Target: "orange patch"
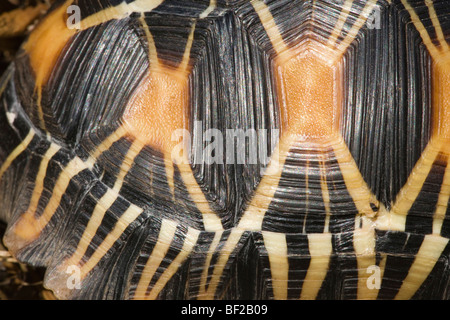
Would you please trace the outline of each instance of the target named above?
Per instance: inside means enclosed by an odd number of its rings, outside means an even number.
[[[41,229],[38,225],[38,221],[34,218],[34,212],[29,211],[24,214],[17,222],[14,229],[14,232],[22,241],[26,241],[28,243],[33,241],[37,239],[40,235]]]
[[[434,85],[433,83],[434,91],[433,102],[434,108],[433,133],[441,138],[450,139],[450,66],[450,61],[444,61],[446,60],[437,62],[434,66]]]
[[[314,44],[308,42],[305,47],[295,53],[290,51],[287,53],[288,57],[284,55],[277,57],[274,62],[278,97],[282,113],[282,121],[283,130],[287,130],[289,133],[299,135],[305,138],[323,138],[328,137],[334,133],[337,127],[338,111],[338,91],[335,87],[336,79],[336,67],[332,65],[321,55],[320,48],[314,48]]]
[[[180,129],[187,129],[189,82],[187,74],[181,71],[162,66],[156,69],[152,69],[127,106],[123,118],[128,128],[129,134],[141,140],[145,143],[153,146],[165,151],[170,151],[179,141],[172,141],[172,135],[175,130]]]
[[[29,54],[31,65],[35,73],[36,79],[36,87],[41,88],[48,80],[51,73],[62,50],[70,38],[76,33],[76,29],[69,29],[67,26],[67,15],[66,11],[68,6],[73,2],[69,0],[59,8],[55,10],[46,17],[30,36],[24,47],[25,51]]]

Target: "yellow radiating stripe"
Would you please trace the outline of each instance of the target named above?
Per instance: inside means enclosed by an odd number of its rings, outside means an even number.
[[[42,159],[41,163],[39,167],[38,173],[35,180],[35,184],[33,192],[27,212],[31,212],[36,213],[37,208],[39,200],[41,196],[43,189],[44,180],[50,159],[60,150],[60,146],[53,143],[51,143],[50,147],[44,155]]]
[[[375,252],[375,234],[374,229],[369,220],[364,222],[364,228],[360,229],[355,229],[353,236],[353,244],[357,259],[358,279],[357,299],[376,299],[378,294],[378,289],[368,288],[367,281],[370,275],[367,271],[369,267],[375,265],[376,261]],[[364,216],[360,218],[367,220]]]
[[[21,217],[14,226],[13,231],[18,238],[11,239],[13,242],[16,241],[25,245],[32,241],[36,240],[37,238],[56,212],[60,204],[62,198],[72,178],[83,170],[87,169],[85,163],[80,158],[76,157],[71,160],[60,174],[52,191],[52,195],[41,216],[37,218],[35,216],[35,212],[28,211],[24,214]]]
[[[206,231],[214,232],[223,230],[222,222],[215,212],[210,208],[209,202],[206,198],[203,192],[197,182],[193,174],[191,166],[187,163],[178,163],[179,172],[189,194],[199,210],[202,214],[203,221],[204,227]]]
[[[365,6],[363,10],[359,15],[358,19],[357,20],[353,25],[351,29],[347,34],[347,35],[343,41],[338,45],[338,50],[342,53],[343,53],[347,50],[348,46],[352,43],[359,31],[363,25],[367,20],[374,8],[376,4],[377,0],[370,0],[368,1],[367,1]]]
[[[264,217],[269,206],[278,187],[279,182],[283,170],[284,164],[288,155],[290,147],[295,140],[295,136],[293,135],[287,134],[282,136],[272,155],[268,166],[256,190],[251,202],[242,217],[239,223],[239,228],[245,229],[251,231],[257,231],[261,230]]]
[[[194,22],[191,28],[191,29],[186,45],[185,50],[182,61],[178,68],[181,72],[189,73],[188,72],[190,54],[194,38],[194,32],[196,27],[196,23]]]
[[[331,234],[324,233],[322,234],[308,234],[309,250],[311,258],[309,267],[305,278],[303,284],[300,299],[305,300],[312,300],[316,298],[328,271],[329,263],[332,252],[332,247]]]
[[[341,35],[342,29],[349,14],[351,7],[353,3],[353,0],[346,0],[339,15],[338,20],[330,36],[327,44],[330,48],[334,48],[334,47],[339,36]]]
[[[343,177],[348,191],[353,200],[358,212],[369,217],[373,217],[376,213],[371,209],[370,203],[374,203],[379,208],[380,204],[367,185],[360,172],[351,154],[342,137],[340,135],[333,145],[333,149]]]
[[[438,154],[442,144],[440,141],[435,139],[429,143],[423,152],[421,157],[412,171],[404,187],[399,192],[398,198],[389,214],[384,216],[378,223],[379,226],[382,230],[387,228],[404,232],[406,224],[406,217],[415,200],[418,196],[427,177]]]
[[[264,241],[264,245],[268,253],[271,273],[274,298],[278,300],[286,300],[288,292],[288,282],[289,268],[287,246],[285,234],[272,232],[263,232],[262,233]]]
[[[139,19],[147,38],[149,54],[149,65],[152,70],[156,70],[160,69],[161,65],[158,56],[156,47],[153,36],[152,35],[146,22],[144,17],[143,13]]]
[[[42,100],[42,90],[41,86],[39,86],[36,88],[37,92],[37,99],[36,101],[38,114],[39,126],[41,129],[45,131],[46,129],[43,110],[41,102]]]
[[[143,209],[135,205],[131,204],[129,208],[124,212],[115,225],[113,230],[109,233],[105,239],[86,263],[82,266],[81,271],[81,277],[84,278],[98,263],[103,257],[112,247],[123,233],[127,227],[141,215],[143,211]]]
[[[96,233],[103,219],[106,212],[117,199],[118,193],[112,189],[108,189],[106,193],[98,200],[86,227],[81,237],[75,252],[66,264],[69,265],[77,265],[82,258],[92,240]]]
[[[31,128],[29,132],[27,135],[24,139],[9,155],[6,159],[5,161],[0,168],[0,179],[1,179],[6,171],[10,166],[13,161],[26,149],[32,140],[35,134],[35,132]]]
[[[207,9],[200,14],[199,18],[202,19],[207,17],[216,7],[216,0],[210,0],[210,4]]]
[[[107,8],[100,11],[92,15],[87,17],[81,21],[80,25],[82,30],[85,30],[89,28],[111,20],[119,20],[128,17],[132,13],[142,13],[149,12],[161,4],[165,0],[136,0],[128,4],[125,1],[116,6]]]
[[[448,208],[448,204],[450,196],[450,166],[447,158],[447,162],[443,180],[436,207],[436,210],[433,217],[433,229],[432,234],[438,235],[441,233],[443,222],[445,218],[446,212]]]
[[[214,299],[217,288],[220,282],[223,271],[226,265],[230,255],[235,249],[241,237],[245,230],[238,228],[234,228],[231,232],[224,246],[221,251],[217,262],[215,265],[214,269],[206,294],[203,298],[206,299]]]
[[[158,238],[150,256],[142,272],[136,291],[134,295],[134,299],[144,299],[146,295],[147,290],[154,275],[157,269],[162,261],[165,257],[170,247],[170,245],[175,235],[177,224],[176,222],[165,219],[162,222]]]
[[[397,300],[410,300],[412,297],[426,279],[430,273],[446,247],[449,241],[449,239],[434,235],[426,235],[421,246],[409,271],[407,276],[404,280],[400,289],[395,298]]]
[[[173,200],[175,200],[175,194],[174,175],[174,164],[172,160],[172,157],[166,153],[164,157],[164,165],[166,173],[167,182],[171,192]],[[191,192],[189,189],[187,191]]]
[[[86,164],[91,171],[95,163],[100,155],[111,147],[113,143],[114,143],[127,134],[127,131],[123,125],[120,126],[102,142],[93,152],[87,160]]]
[[[436,47],[432,42],[428,33],[417,14],[408,2],[407,0],[401,0],[402,3],[409,13],[411,17],[411,19],[415,26],[417,30],[420,34],[422,39],[428,50],[436,62],[440,58],[440,54]]]
[[[143,148],[145,145],[136,139],[131,145],[124,158],[114,185],[112,189],[108,189],[106,193],[99,199],[95,207],[78,245],[76,252],[71,257],[66,264],[69,265],[77,265],[80,261],[96,233],[107,211],[118,198],[119,197],[119,193],[126,175],[132,166],[135,158]],[[103,243],[102,243],[97,250],[101,249],[103,247]]]
[[[251,3],[259,17],[266,32],[271,41],[272,44],[277,54],[280,55],[288,50],[284,41],[269,9],[263,1],[259,0],[252,0]]]
[[[186,259],[192,251],[197,241],[200,231],[190,228],[189,228],[185,238],[183,246],[180,252],[159,278],[153,287],[150,291],[146,298],[150,300],[155,300],[160,292],[175,273],[181,265]]]
[[[327,174],[325,166],[324,159],[320,164],[320,168],[321,174],[320,181],[321,185],[322,197],[324,204],[326,217],[325,218],[324,228],[323,232],[328,234],[329,230],[329,224],[331,215],[330,206],[330,198],[327,181]]]
[[[445,39],[442,28],[436,13],[432,0],[425,0],[425,4],[426,4],[429,10],[429,14],[435,30],[436,32],[437,38],[440,43],[442,49],[447,53],[448,53],[449,49],[448,43]]]
[[[222,236],[223,232],[219,231],[217,232],[216,232],[210,246],[204,265],[204,267],[201,278],[200,283],[200,287],[197,299],[201,299],[208,298],[206,295],[206,282],[207,280],[209,267],[211,266],[211,260],[213,255],[218,249],[217,247],[219,243]]]

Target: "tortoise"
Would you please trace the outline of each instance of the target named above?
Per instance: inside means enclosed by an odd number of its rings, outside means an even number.
[[[447,88],[450,84],[450,1],[446,0],[125,0],[57,0],[26,40],[1,80],[0,218],[8,224],[3,240],[12,254],[24,263],[46,268],[45,285],[60,299],[449,299],[450,177],[450,99]]]

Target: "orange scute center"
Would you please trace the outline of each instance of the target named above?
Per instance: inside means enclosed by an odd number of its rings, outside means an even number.
[[[282,128],[290,133],[302,136],[307,139],[310,138],[322,138],[327,137],[333,134],[337,126],[338,110],[337,91],[335,87],[336,68],[327,61],[319,52],[310,47],[314,45],[308,44],[308,46],[302,50],[288,53],[275,59],[275,73],[278,97],[282,113]]]
[[[181,71],[172,69],[168,67],[159,67],[161,68],[151,70],[128,104],[123,117],[124,122],[128,127],[128,131],[130,135],[142,140],[144,142],[163,151],[170,151],[179,141],[172,141],[172,135],[176,129],[187,129],[188,95],[188,75]]]

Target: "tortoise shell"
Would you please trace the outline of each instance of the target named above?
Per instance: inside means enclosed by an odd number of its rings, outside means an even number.
[[[13,255],[27,264],[46,267],[45,285],[62,299],[449,299],[450,187],[450,90],[450,1],[396,0],[250,0],[126,0],[57,0],[25,42],[1,80],[0,143],[0,216],[8,225],[3,241]]]

